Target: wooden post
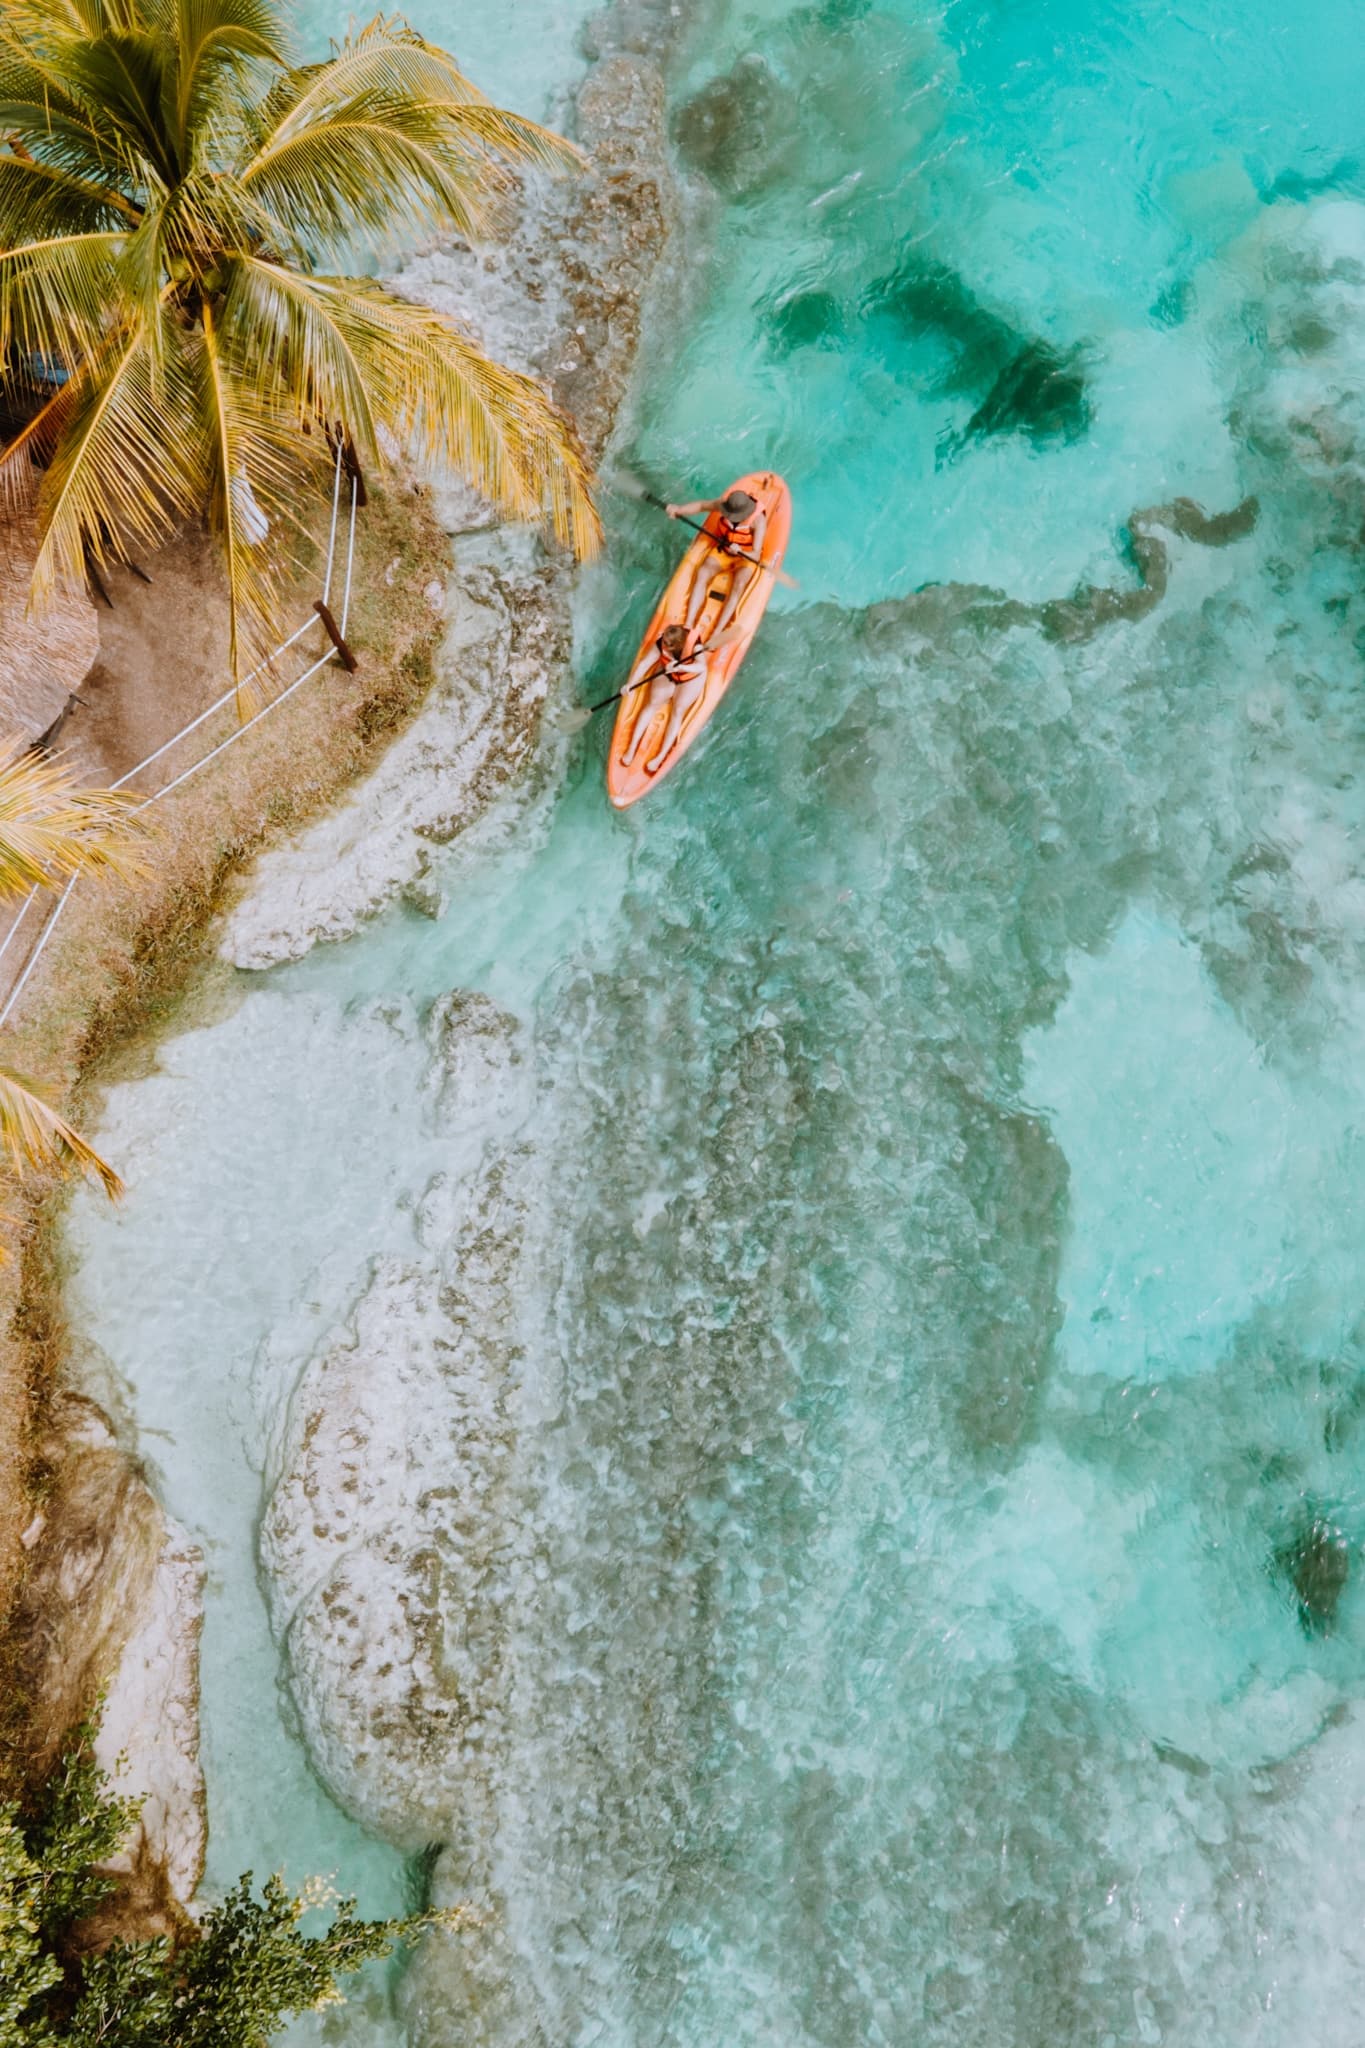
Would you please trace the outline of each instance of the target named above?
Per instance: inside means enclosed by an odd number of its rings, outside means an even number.
[[[343,667],[350,673],[356,672],[358,663],[342,634],[327,604],[320,599],[314,601],[313,607],[332,641]]]
[[[92,550],[87,543],[84,551],[85,565],[88,579],[101,600],[110,609],[114,608],[113,600],[102,578]]]
[[[367,504],[367,492],[364,478],[352,438],[347,434],[342,444],[342,458],[344,467],[348,476],[355,484],[355,502],[358,509],[364,509]]]

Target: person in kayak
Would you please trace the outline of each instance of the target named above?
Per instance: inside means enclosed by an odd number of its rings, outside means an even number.
[[[661,746],[645,765],[647,773],[656,773],[677,738],[684,717],[704,691],[706,678],[706,649],[688,652],[689,629],[676,623],[665,626],[650,653],[643,658],[629,687],[633,689],[648,686],[649,694],[636,720],[629,746],[622,758],[624,766],[631,765],[659,707],[670,704],[670,715]]]
[[[766,531],[766,517],[750,492],[735,488],[723,499],[666,505],[669,517],[705,515],[704,531],[712,546],[694,573],[686,615],[687,628],[693,628],[703,608],[711,582],[721,568],[728,569],[730,577],[728,593],[713,632],[722,632],[730,623],[745,593],[761,572],[757,566],[744,562],[743,556],[760,556]]]

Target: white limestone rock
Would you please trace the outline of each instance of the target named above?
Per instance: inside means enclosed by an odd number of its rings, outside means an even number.
[[[472,822],[533,755],[541,705],[569,668],[571,568],[526,529],[499,527],[489,503],[457,479],[431,478],[435,511],[454,542],[445,639],[435,689],[418,717],[347,804],[259,862],[250,892],[227,918],[221,955],[237,968],[258,969],[301,956],[320,940],[341,939],[405,891],[418,911],[429,915],[441,892],[424,874],[432,843],[445,844]],[[573,419],[590,460],[599,461],[613,429],[635,358],[642,300],[668,239],[676,205],[666,165],[665,99],[658,69],[634,55],[614,54],[595,65],[577,94],[578,135],[593,168],[582,178],[525,181],[515,202],[516,221],[505,241],[488,250],[452,244],[416,256],[397,281],[403,291],[459,321],[493,356],[542,380]]]
[[[522,374],[539,374],[565,320],[564,294],[554,266],[545,261],[546,203],[553,193],[543,180],[530,179],[522,192],[518,229],[506,241],[477,249],[457,242],[427,250],[408,261],[392,283],[403,295],[450,317],[477,339],[483,350]]]
[[[522,1217],[516,1132],[525,1109],[514,1023],[483,997],[456,994],[432,1013],[433,1107],[459,1169],[436,1177],[418,1208],[418,1258],[378,1261],[348,1325],[304,1365],[273,1455],[273,1484],[261,1530],[260,1555],[292,1691],[313,1763],[339,1803],[375,1831],[408,1850],[462,1830],[467,1780],[499,1682],[501,1514],[495,1503],[512,1437],[506,1409],[518,1362],[515,1280]]]
[[[227,917],[221,955],[237,968],[258,969],[303,956],[316,942],[347,937],[404,890],[424,883],[433,845],[450,842],[522,764],[531,750],[540,705],[567,658],[569,627],[561,589],[563,571],[548,564],[531,535],[498,534],[484,543],[484,559],[469,562],[448,591],[449,623],[438,662],[438,681],[417,719],[395,742],[372,775],[340,808],[259,861],[250,891]]]
[[[165,1536],[140,1613],[107,1689],[95,1750],[117,1793],[142,1799],[136,1835],[112,1866],[145,1874],[149,1865],[159,1871],[175,1898],[185,1905],[193,1896],[203,1868],[206,1840],[204,1785],[198,1750],[199,1644],[203,1612],[203,1557],[181,1526],[164,1516]]]
[[[55,1479],[45,1515],[31,1528],[30,1561],[17,1622],[32,1674],[35,1705],[30,1725],[37,1755],[54,1758],[95,1695],[104,1694],[95,1752],[118,1791],[143,1800],[139,1825],[111,1865],[129,1877],[151,1925],[169,1931],[178,1910],[188,1905],[201,1875],[205,1846],[204,1789],[198,1754],[198,1675],[203,1585],[203,1560],[183,1529],[167,1517],[98,1403],[68,1390],[56,1395],[42,1449]]]

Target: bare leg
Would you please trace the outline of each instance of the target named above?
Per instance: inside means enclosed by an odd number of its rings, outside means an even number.
[[[709,553],[694,574],[688,604],[685,623],[689,632],[693,629],[704,606],[711,581],[716,572],[716,557]]]
[[[622,757],[623,765],[630,766],[640,746],[653,721],[657,710],[673,694],[674,686],[663,681],[662,688],[658,681],[650,686],[647,700],[636,720],[629,745]]]
[[[646,766],[647,773],[656,773],[676,741],[686,714],[704,693],[707,677],[705,672],[694,681],[678,686],[675,690],[669,719],[661,745]]]
[[[749,567],[746,574],[741,566],[733,576],[730,589],[714,629],[715,634],[723,632],[730,623],[742,600],[761,572],[758,568]]]

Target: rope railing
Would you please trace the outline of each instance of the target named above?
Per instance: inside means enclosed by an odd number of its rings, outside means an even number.
[[[322,656],[312,661],[298,677],[199,759],[138,803],[131,814],[137,816],[178,788],[225,751],[338,656],[330,646]],[[114,790],[122,789],[212,718],[303,637],[318,620],[313,614],[239,683],[235,684],[153,752],[109,786]],[[45,950],[79,878],[73,875],[66,883],[0,1013],[0,1028],[6,1023]],[[357,505],[357,480],[352,473],[340,631],[344,637],[352,591]],[[335,560],[342,471],[342,450],[338,446],[322,602],[326,604],[330,598]],[[0,945],[1,962],[41,890],[35,885],[25,898]]]

